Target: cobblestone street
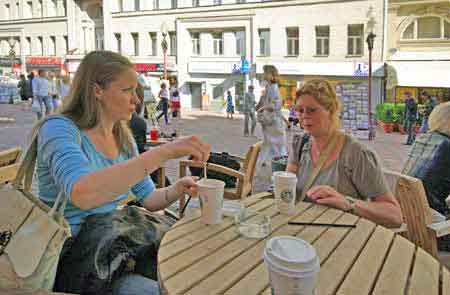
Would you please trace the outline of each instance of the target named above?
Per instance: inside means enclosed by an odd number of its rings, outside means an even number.
[[[201,111],[185,111],[182,115],[182,119],[177,122],[171,122],[169,126],[162,125],[162,129],[168,132],[178,131],[183,135],[196,134],[206,141],[211,144],[213,151],[223,151],[233,154],[244,156],[249,146],[262,138],[261,128],[257,126],[256,133],[257,137],[242,137],[243,123],[243,115],[236,115],[234,120],[227,119],[224,115],[216,113]],[[0,123],[0,150],[17,146],[26,147],[32,125],[35,120],[34,114],[29,110],[19,105],[10,105],[2,104],[0,107],[0,117],[12,117],[16,119],[16,123]],[[385,168],[396,171],[400,171],[407,158],[410,147],[402,144],[406,140],[405,136],[398,133],[386,134],[378,128],[377,133],[377,137],[375,141],[364,141],[364,143],[374,149],[382,160]],[[267,173],[259,168],[255,180],[255,191],[263,190],[268,180]],[[178,161],[174,160],[167,163],[167,175],[172,181],[178,177]]]

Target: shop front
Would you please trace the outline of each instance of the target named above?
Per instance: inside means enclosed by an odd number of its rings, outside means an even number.
[[[26,58],[26,71],[29,72],[37,72],[40,70],[44,70],[48,72],[52,72],[58,75],[62,75],[62,71],[66,71],[62,63],[62,61],[61,57],[36,57],[30,56]]]
[[[12,59],[8,57],[0,57],[0,71],[3,73],[9,73],[12,71],[17,74],[21,72],[21,59],[19,58]]]

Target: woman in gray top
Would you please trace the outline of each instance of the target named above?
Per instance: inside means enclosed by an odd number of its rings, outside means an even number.
[[[313,80],[306,83],[297,93],[297,111],[306,134],[295,137],[288,161],[287,171],[297,174],[297,191],[301,194],[303,187],[317,164],[321,155],[330,143],[332,138],[336,137],[336,142],[318,175],[305,194],[314,202],[347,211],[386,226],[399,227],[402,222],[402,214],[399,204],[390,191],[385,181],[380,163],[375,154],[350,136],[340,132],[340,121],[339,117],[340,107],[340,102],[337,98],[334,90],[329,83],[323,80]]]
[[[264,95],[262,95],[257,106],[258,120],[261,124],[264,138],[263,141],[260,158],[263,166],[268,165],[272,159],[272,158],[287,155],[286,142],[286,137],[281,110],[282,106],[277,82],[278,78],[278,71],[273,65],[266,65],[263,67],[264,73],[264,79],[267,83],[265,89]]]

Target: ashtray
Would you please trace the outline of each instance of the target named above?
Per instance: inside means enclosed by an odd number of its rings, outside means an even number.
[[[270,217],[266,215],[260,214],[247,209],[243,209],[239,214],[235,215],[235,224],[237,228],[238,233],[243,236],[249,238],[261,239],[267,237],[271,232],[271,224]]]

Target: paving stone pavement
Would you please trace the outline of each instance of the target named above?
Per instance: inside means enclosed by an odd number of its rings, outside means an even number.
[[[161,130],[168,132],[178,131],[183,135],[196,134],[211,145],[213,151],[225,151],[232,154],[244,156],[248,149],[248,147],[262,138],[261,128],[257,126],[256,132],[256,137],[243,137],[243,116],[238,114],[233,120],[226,119],[226,115],[204,111],[184,111],[182,114],[182,119],[177,121],[171,121],[168,127],[162,122]],[[28,142],[30,131],[35,120],[35,115],[31,112],[29,108],[22,105],[16,105],[0,104],[0,117],[13,117],[17,121],[13,123],[0,123],[0,150],[17,146],[21,146],[25,148]],[[382,160],[384,167],[394,171],[401,171],[402,168],[407,158],[410,147],[402,144],[406,141],[406,136],[398,133],[386,134],[378,128],[376,140],[362,142],[374,149]],[[264,170],[258,165],[257,174],[255,178],[255,192],[263,190],[267,188],[267,183],[270,182],[270,171]],[[178,177],[178,160],[170,160],[166,165],[167,175],[172,182]]]

